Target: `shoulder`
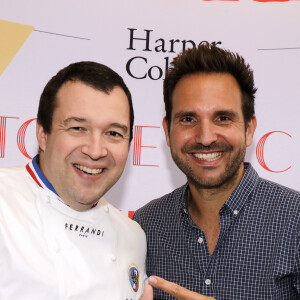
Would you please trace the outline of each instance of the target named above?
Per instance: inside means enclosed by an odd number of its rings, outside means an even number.
[[[296,201],[296,203],[300,204],[300,192],[287,187],[271,181],[267,180],[268,179],[259,178],[258,183],[255,189],[255,193],[258,194],[263,194],[268,198],[272,198],[273,200],[280,199],[284,199],[294,201]]]
[[[146,237],[145,233],[139,224],[123,214],[120,210],[116,208],[112,205],[107,202],[107,206],[109,210],[111,225],[114,229],[118,236],[118,244],[120,248],[124,250],[124,255],[133,255],[135,260],[141,259],[140,265],[144,261],[146,253],[147,247]]]
[[[16,167],[4,168],[0,168],[0,177],[3,178],[9,178],[14,177],[19,174],[23,174],[25,169],[25,166],[14,166]]]
[[[18,188],[21,182],[24,182],[27,175],[27,174],[26,170],[24,166],[20,166],[16,167],[6,168],[1,168],[0,171],[0,190],[10,188],[14,190]]]
[[[299,192],[282,185],[273,182],[265,179],[259,178],[255,188],[252,193],[250,203],[251,211],[255,212],[260,215],[264,215],[264,218],[267,219],[274,220],[274,224],[278,224],[275,226],[279,226],[279,224],[284,224],[289,227],[289,231],[293,228],[297,230],[300,229],[300,213],[300,194]]]
[[[286,207],[290,208],[291,206],[300,207],[300,192],[287,187],[282,185],[260,177],[249,162],[246,166],[246,179],[243,183],[243,189],[248,191],[253,204],[259,207],[271,208],[275,209],[279,207],[285,208]]]
[[[21,214],[26,214],[30,219],[31,214],[35,211],[36,206],[35,204],[39,190],[38,185],[34,182],[29,174],[26,170],[25,166],[20,167],[4,168],[0,169],[0,219],[6,218],[11,220],[13,215],[17,223]]]
[[[105,201],[107,206],[109,210],[110,215],[113,222],[116,227],[125,233],[129,232],[129,233],[140,236],[140,237],[144,236],[144,233],[139,224],[131,219],[125,215],[118,209],[102,198],[101,201]]]
[[[272,197],[279,198],[286,197],[284,198],[300,199],[300,192],[287,187],[269,180],[263,178],[259,176],[257,172],[250,163],[245,163],[246,171],[245,178],[246,178],[243,184],[249,189],[250,189],[252,193],[261,198],[268,198]]]
[[[136,221],[141,224],[141,220],[149,219],[154,218],[156,221],[158,217],[164,218],[168,215],[172,215],[176,213],[185,194],[186,189],[188,184],[186,184],[159,198],[153,200],[148,203],[136,211],[133,218]]]

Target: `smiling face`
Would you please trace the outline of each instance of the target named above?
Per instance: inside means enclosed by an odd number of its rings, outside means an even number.
[[[167,142],[171,149],[171,153],[174,160],[178,167],[186,174],[189,184],[199,188],[215,188],[232,186],[236,186],[243,176],[243,160],[245,155],[246,147],[251,144],[254,131],[256,127],[256,120],[254,116],[248,124],[246,130],[242,111],[241,92],[239,87],[234,77],[229,74],[201,74],[196,74],[188,75],[179,80],[174,90],[172,98],[172,110],[170,128],[168,128],[165,119],[163,122]]]
[[[120,87],[116,87],[108,94],[93,88],[79,81],[67,81],[59,90],[57,94],[57,106],[54,111],[51,132],[47,134],[39,123],[37,126],[37,137],[40,148],[40,169],[65,203],[74,209],[80,211],[88,209],[102,197],[119,178],[123,171],[129,151],[129,131],[130,125],[128,100],[124,92]]]

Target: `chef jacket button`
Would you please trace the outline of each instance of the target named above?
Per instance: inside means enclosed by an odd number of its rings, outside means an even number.
[[[48,204],[49,202],[50,204],[50,197],[47,195],[46,195],[42,198],[44,198],[44,202]]]
[[[111,261],[114,262],[115,262],[117,258],[116,257],[113,253],[111,256]]]
[[[107,205],[104,206],[104,210],[107,214],[109,211],[109,209]]]

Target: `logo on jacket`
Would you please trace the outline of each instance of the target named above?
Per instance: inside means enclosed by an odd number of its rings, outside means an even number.
[[[104,230],[99,230],[101,229],[89,227],[76,224],[65,223],[65,230],[77,232],[80,237],[89,238],[87,237],[94,236],[103,237],[104,235]]]
[[[128,274],[128,278],[132,288],[134,292],[137,292],[139,289],[139,272],[136,265],[132,265],[129,267]]]

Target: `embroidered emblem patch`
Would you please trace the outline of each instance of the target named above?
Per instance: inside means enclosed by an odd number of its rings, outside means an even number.
[[[137,292],[139,289],[139,272],[137,268],[138,267],[134,265],[133,267],[132,264],[129,268],[128,273],[128,278],[132,288],[134,292]]]

